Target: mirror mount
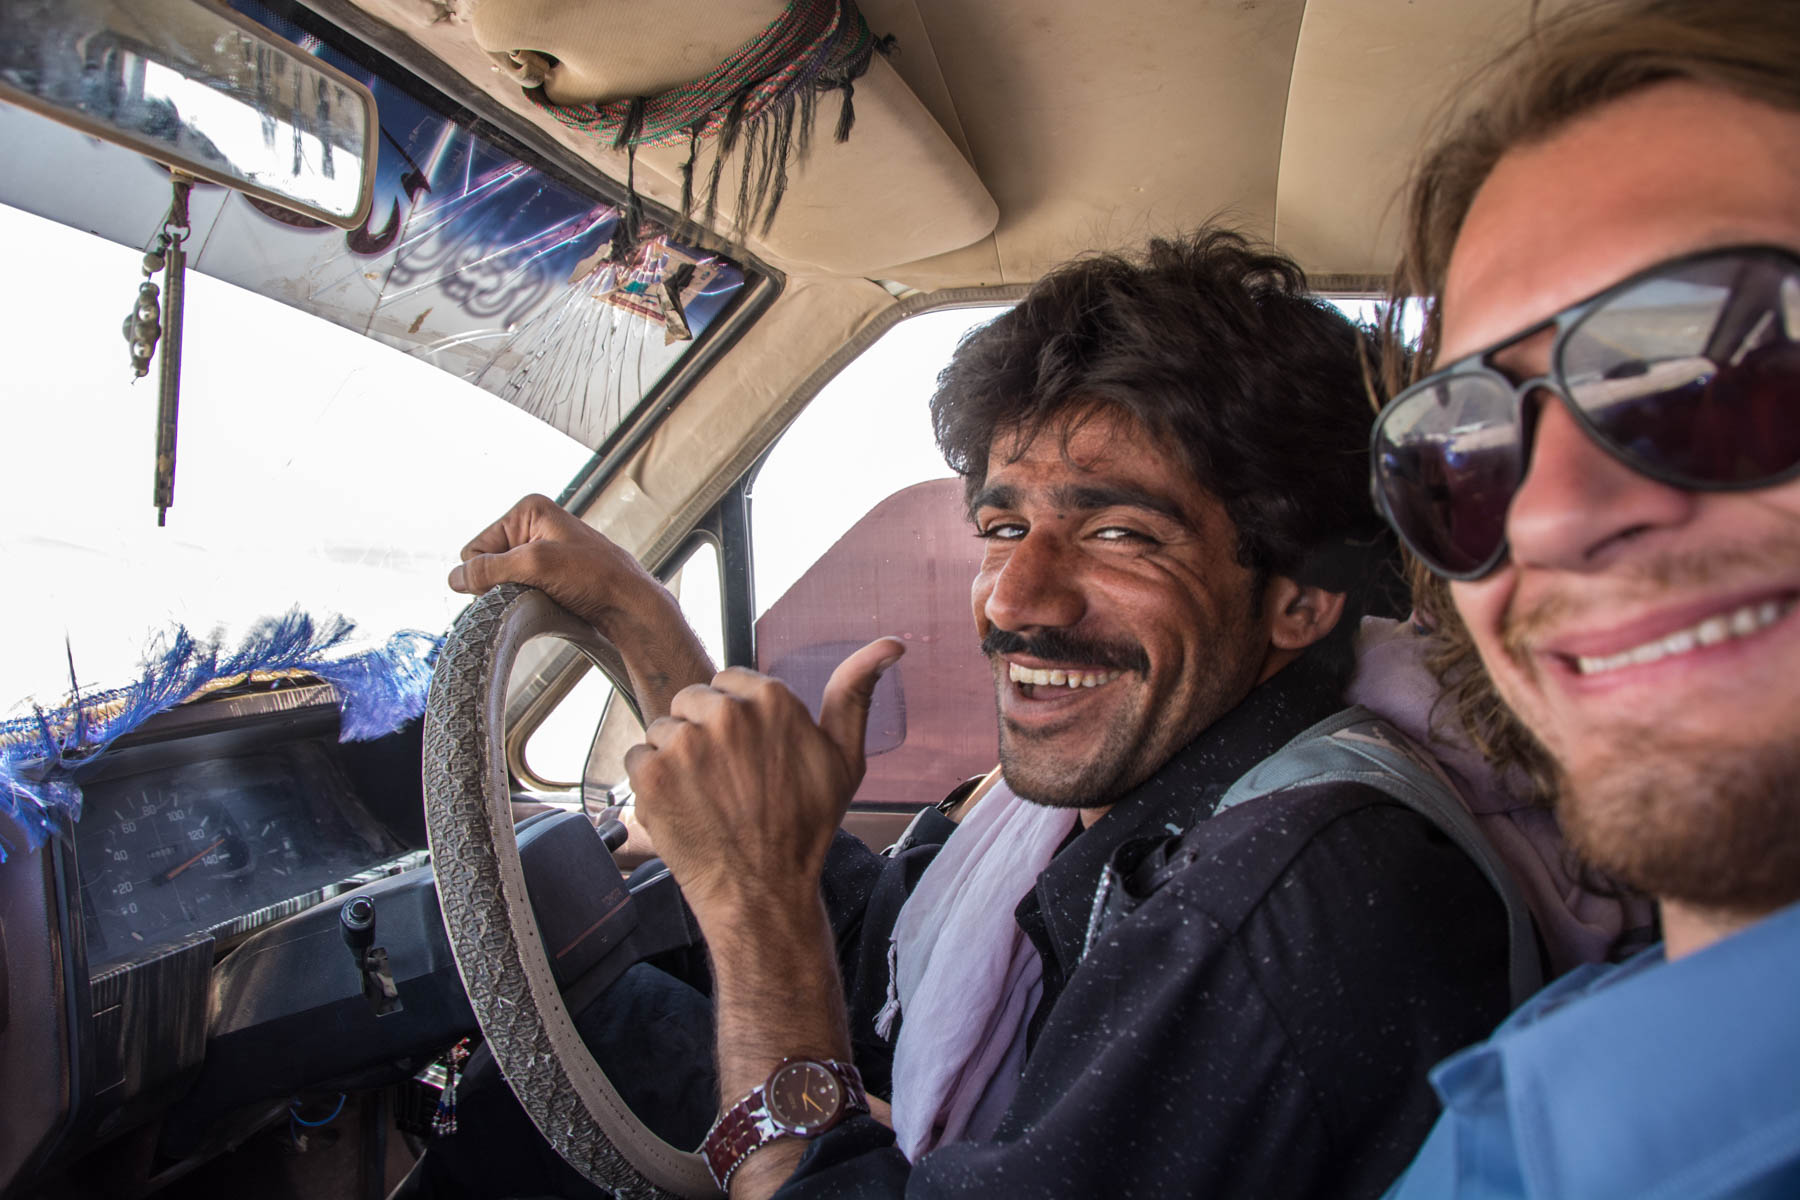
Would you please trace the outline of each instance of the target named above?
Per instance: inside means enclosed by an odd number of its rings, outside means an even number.
[[[184,312],[186,255],[184,242],[190,230],[188,206],[193,180],[179,171],[172,173],[172,205],[159,238],[159,246],[164,246],[164,338],[161,352],[153,503],[158,509],[158,527],[165,525],[167,509],[173,505],[179,386]],[[147,254],[145,266],[147,272],[152,269]]]

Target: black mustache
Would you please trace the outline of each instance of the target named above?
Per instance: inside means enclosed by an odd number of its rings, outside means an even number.
[[[1100,669],[1130,671],[1146,676],[1150,665],[1145,650],[1134,644],[1105,642],[1054,629],[1028,635],[994,628],[981,640],[981,651],[990,658],[1007,654],[1020,654],[1051,662],[1085,665]]]

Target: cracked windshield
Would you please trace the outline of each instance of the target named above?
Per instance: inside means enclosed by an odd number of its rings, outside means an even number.
[[[442,634],[465,602],[444,585],[461,544],[528,490],[558,496],[745,290],[739,267],[643,229],[621,237],[621,210],[522,162],[415,93],[401,90],[251,3],[238,7],[372,88],[381,124],[371,212],[348,232],[214,185],[194,185],[181,235],[187,258],[173,500],[158,526],[158,389],[166,338],[139,379],[121,322],[172,328],[167,297],[139,292],[149,282],[167,288],[153,253],[171,228],[171,175],[149,159],[82,135],[23,109],[0,103],[0,142],[25,169],[0,177],[0,228],[14,285],[0,291],[0,320],[10,350],[6,402],[0,409],[0,550],[9,566],[8,637],[0,647],[0,720],[60,705],[75,684],[84,694],[134,683],[147,655],[171,646],[180,628],[232,651],[259,621],[298,612],[325,629],[340,615],[357,627],[332,653],[379,647],[400,630]]]
[[[452,288],[454,265],[442,266],[430,296],[377,296],[372,326],[388,307],[420,315],[437,308],[473,327],[408,354],[300,309],[191,270],[187,276],[174,501],[161,528],[153,496],[159,373],[135,380],[121,326],[144,281],[143,251],[0,204],[0,230],[20,286],[0,293],[0,316],[12,347],[8,402],[0,412],[0,505],[10,517],[0,539],[12,582],[5,612],[13,633],[0,649],[0,713],[61,704],[74,678],[84,692],[132,683],[145,654],[179,627],[232,648],[258,620],[297,610],[320,622],[341,614],[358,626],[344,650],[379,645],[399,629],[442,633],[464,602],[443,585],[463,541],[527,490],[558,495],[594,453],[546,417],[599,443],[690,342],[665,349],[664,330],[641,313],[593,298],[590,279],[516,300],[526,313],[495,326],[494,296]],[[201,229],[264,218],[244,199],[197,192],[190,251],[205,261]],[[479,377],[506,355],[494,353],[547,308],[566,345],[545,336],[533,355],[511,354],[501,379]],[[541,275],[563,285],[578,256],[603,240],[592,235],[567,248]],[[319,283],[365,263],[341,252],[305,281],[318,308]],[[530,373],[560,351],[555,378],[540,384]],[[342,245],[356,234],[309,232]]]
[[[134,381],[119,325],[141,282],[141,253],[9,208],[0,208],[0,232],[31,289],[8,289],[0,301],[0,319],[26,353],[12,356],[12,394],[0,417],[0,505],[11,515],[0,541],[12,581],[7,606],[12,633],[0,654],[0,698],[10,710],[26,699],[53,705],[69,690],[70,663],[85,690],[129,683],[153,638],[180,625],[201,636],[220,632],[229,646],[256,620],[297,608],[317,619],[341,614],[358,624],[356,643],[373,643],[407,627],[441,633],[465,601],[447,591],[443,579],[464,540],[526,490],[556,492],[588,461],[589,448],[509,404],[420,360],[261,296],[197,274],[189,275],[174,502],[161,529],[152,501],[157,375]]]

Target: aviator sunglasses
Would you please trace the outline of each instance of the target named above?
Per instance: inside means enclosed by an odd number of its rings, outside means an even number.
[[[1461,359],[1402,391],[1377,417],[1371,448],[1372,487],[1377,505],[1409,548],[1433,571],[1452,580],[1474,580],[1491,573],[1508,555],[1505,526],[1510,505],[1526,474],[1537,408],[1524,400],[1540,388],[1557,396],[1592,440],[1618,460],[1652,479],[1691,491],[1756,489],[1800,474],[1800,422],[1789,415],[1800,385],[1800,255],[1773,247],[1736,247],[1685,256],[1645,270],[1486,350]],[[1489,364],[1496,354],[1552,327],[1555,331],[1547,374],[1517,382]]]

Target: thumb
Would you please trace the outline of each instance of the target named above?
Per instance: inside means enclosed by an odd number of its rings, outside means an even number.
[[[501,553],[479,553],[471,556],[450,571],[447,584],[455,592],[478,596],[501,583],[519,581],[523,567],[516,549]]]
[[[888,637],[876,640],[853,653],[836,668],[827,683],[822,697],[819,725],[840,751],[856,779],[860,781],[864,764],[864,738],[873,692],[880,675],[905,653],[905,646],[895,638]]]

